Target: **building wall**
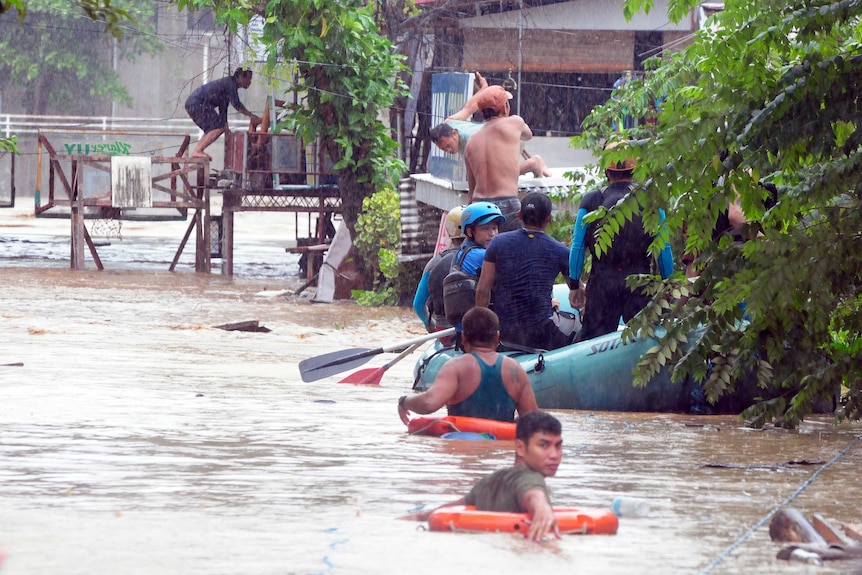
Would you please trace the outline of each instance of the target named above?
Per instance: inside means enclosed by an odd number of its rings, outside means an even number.
[[[135,104],[129,107],[120,105],[115,107],[115,116],[160,119],[187,118],[183,103],[194,89],[207,82],[232,74],[235,68],[243,63],[243,55],[228,46],[229,39],[223,32],[205,24],[201,26],[199,18],[189,16],[187,12],[178,13],[173,5],[160,8],[158,18],[158,34],[165,39],[165,50],[157,56],[144,56],[133,62],[120,60],[117,69],[124,84],[131,92]],[[262,114],[267,94],[271,92],[267,78],[256,72],[252,86],[247,90],[240,90],[240,98],[249,110]],[[246,118],[234,112],[231,107],[231,119],[244,122]],[[253,62],[247,62],[253,71],[258,72],[258,66]]]
[[[629,22],[624,18],[621,0],[572,0],[572,1],[531,8],[526,8],[522,11],[515,10],[499,13],[461,19],[458,24],[463,28],[515,28],[553,30],[638,30],[691,31],[694,25],[692,19],[684,19],[675,24],[667,21],[667,10],[670,0],[656,0],[649,14],[637,13]]]

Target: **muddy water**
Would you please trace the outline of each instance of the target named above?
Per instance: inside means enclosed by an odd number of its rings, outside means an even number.
[[[432,506],[457,498],[480,476],[512,461],[512,443],[451,441],[407,436],[395,410],[397,397],[410,391],[413,356],[388,370],[379,388],[337,384],[339,376],[311,383],[301,382],[297,365],[301,359],[339,349],[380,346],[423,333],[406,309],[362,309],[348,304],[313,304],[283,291],[296,288],[295,260],[284,254],[280,223],[263,219],[239,232],[237,263],[246,271],[231,279],[165,271],[183,231],[166,226],[156,231],[141,223],[114,247],[110,271],[69,272],[67,222],[47,223],[0,211],[0,364],[24,363],[0,368],[0,552],[6,556],[0,574],[143,574],[488,573],[849,573],[860,568],[836,563],[819,568],[776,560],[765,517],[787,500],[807,513],[819,513],[833,523],[862,521],[858,471],[862,458],[862,428],[814,418],[797,431],[747,429],[730,417],[557,411],[564,427],[565,459],[556,477],[549,480],[557,504],[606,506],[617,493],[648,499],[652,509],[646,518],[622,519],[617,536],[570,537],[536,546],[509,535],[435,534],[394,518],[421,505]],[[227,332],[214,325],[257,319],[270,333]],[[393,355],[374,357],[366,366],[379,366]]]

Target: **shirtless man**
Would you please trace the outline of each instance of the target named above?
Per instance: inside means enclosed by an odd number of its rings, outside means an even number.
[[[468,186],[468,203],[476,201],[489,201],[499,206],[506,219],[506,224],[500,233],[523,227],[521,221],[517,216],[520,211],[520,203],[518,199],[518,187],[520,143],[532,139],[532,133],[529,127],[520,116],[509,116],[509,101],[513,96],[500,86],[492,86],[481,92],[476,102],[485,119],[483,127],[471,137],[465,149]]]
[[[482,128],[483,124],[470,121],[471,116],[478,111],[477,101],[484,90],[488,89],[488,83],[479,73],[475,72],[479,89],[466,103],[462,109],[446,118],[444,122],[434,127],[430,133],[431,140],[438,148],[449,154],[463,154],[469,140],[478,130]],[[519,162],[519,176],[531,173],[536,177],[546,177],[552,175],[543,159],[538,154]]]
[[[530,381],[526,373],[517,361],[496,351],[500,337],[498,317],[490,309],[477,307],[468,311],[462,319],[464,355],[449,360],[443,365],[430,389],[421,394],[401,397],[398,403],[398,412],[403,424],[409,424],[409,411],[421,414],[430,414],[447,405],[449,415],[475,417],[513,422],[515,409],[520,416],[538,409]]]

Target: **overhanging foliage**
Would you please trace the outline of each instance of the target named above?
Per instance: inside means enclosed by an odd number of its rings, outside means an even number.
[[[862,169],[862,120],[859,97],[862,92],[862,30],[859,26],[862,4],[859,0],[815,1],[744,0],[728,4],[686,49],[653,64],[643,80],[630,83],[587,119],[581,144],[596,145],[611,135],[612,125],[626,112],[635,116],[657,115],[657,123],[638,126],[622,136],[632,138],[638,159],[637,174],[649,191],[638,199],[648,214],[660,207],[668,212],[667,229],[671,236],[685,236],[686,251],[697,254],[698,279],[691,285],[680,274],[664,282],[650,281],[656,299],[630,326],[637,332],[659,324],[667,330],[659,345],[644,357],[636,375],[641,384],[666,363],[677,380],[690,373],[704,380],[708,398],[718,398],[739,380],[753,375],[761,385],[778,388],[778,396],[761,402],[746,412],[756,426],[781,417],[789,426],[798,422],[818,398],[828,398],[843,387],[840,415],[858,420],[862,414],[862,346],[858,343],[862,327]],[[734,242],[730,236],[714,239],[712,233],[722,212],[733,201],[739,201],[748,223],[740,230],[745,242]],[[679,19],[697,4],[691,0],[671,1],[668,16]],[[705,328],[693,346],[679,345],[698,324]],[[652,7],[650,0],[627,0],[627,12]],[[777,186],[774,199],[764,184]]]

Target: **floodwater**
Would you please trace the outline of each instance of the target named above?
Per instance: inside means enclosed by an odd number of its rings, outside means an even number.
[[[251,214],[237,226],[236,277],[194,275],[191,251],[176,273],[166,272],[186,223],[125,223],[122,239],[100,249],[106,272],[68,270],[68,221],[37,220],[18,208],[0,212],[0,365],[0,378],[0,554],[5,555],[0,575],[73,574],[321,574],[440,573],[787,574],[862,572],[861,566],[834,562],[821,568],[774,559],[781,546],[769,540],[768,517],[785,502],[834,524],[862,521],[858,471],[862,458],[862,427],[816,417],[797,430],[749,430],[732,417],[560,411],[565,444],[563,465],[549,483],[557,505],[606,506],[618,493],[645,499],[652,505],[646,518],[622,518],[616,536],[570,536],[536,545],[512,535],[431,533],[397,517],[423,506],[435,506],[461,496],[481,475],[512,462],[512,442],[472,442],[408,436],[396,413],[396,399],[411,390],[414,355],[389,369],[378,387],[338,384],[341,375],[310,383],[300,381],[298,361],[333,350],[387,345],[424,333],[407,309],[364,309],[347,303],[313,304],[297,295],[296,256],[283,253],[284,239],[292,237],[292,216]],[[271,332],[224,331],[213,326],[256,319]],[[394,354],[373,357],[365,367],[380,366]]]

